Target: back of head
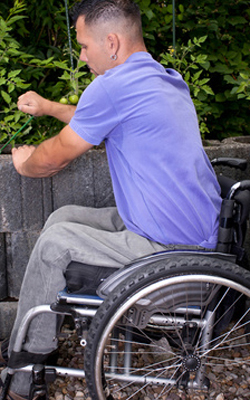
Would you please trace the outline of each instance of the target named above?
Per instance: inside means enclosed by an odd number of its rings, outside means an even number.
[[[123,28],[128,33],[135,35],[134,40],[143,39],[140,10],[137,4],[131,0],[83,0],[75,4],[71,11],[71,15],[74,26],[75,26],[77,21],[80,16],[84,16],[86,25],[90,27],[97,26],[100,24],[108,24],[111,26],[123,26]]]

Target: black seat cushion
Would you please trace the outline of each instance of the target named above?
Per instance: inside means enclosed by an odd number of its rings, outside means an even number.
[[[68,266],[65,274],[67,287],[70,293],[92,295],[96,295],[96,290],[99,285],[109,276],[119,268],[112,268],[108,267],[100,266],[89,265],[77,262],[71,262]]]

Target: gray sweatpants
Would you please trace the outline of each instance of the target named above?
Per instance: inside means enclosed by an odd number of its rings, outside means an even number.
[[[127,230],[118,213],[116,208],[95,209],[76,206],[65,206],[51,214],[32,252],[22,284],[16,320],[11,334],[9,351],[11,351],[16,337],[18,328],[23,317],[30,308],[43,304],[50,304],[56,301],[57,292],[61,290],[66,286],[64,273],[69,263],[75,261],[93,265],[112,267],[120,267],[139,257],[155,252],[164,250],[165,246],[158,244]],[[49,314],[43,314],[36,317],[31,323],[24,349],[33,353],[49,353],[57,347],[56,333],[57,321],[56,316]],[[29,391],[29,373],[16,373],[12,379],[11,390],[21,395],[27,395]]]

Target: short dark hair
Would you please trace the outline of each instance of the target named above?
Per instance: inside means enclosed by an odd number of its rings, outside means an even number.
[[[83,15],[85,18],[85,22],[87,25],[91,25],[96,22],[101,20],[104,21],[108,21],[113,19],[122,17],[134,23],[141,29],[141,18],[139,6],[135,2],[131,0],[83,0],[76,3],[73,7],[70,14],[75,27],[78,17]]]

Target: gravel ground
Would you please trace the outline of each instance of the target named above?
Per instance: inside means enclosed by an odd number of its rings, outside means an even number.
[[[211,369],[207,373],[210,380],[211,388],[209,400],[250,400],[250,366],[249,362],[250,356],[250,348],[243,347],[238,350],[232,349],[232,356],[235,360],[245,358],[246,364],[242,367],[237,366],[237,362],[233,367],[228,365],[226,371],[221,365]],[[76,378],[68,377],[64,379],[58,378],[50,387],[50,400],[91,400],[88,394],[85,382]],[[60,354],[58,364],[63,366],[83,368],[83,350],[79,343],[78,336],[74,333],[66,339],[62,338],[60,341]],[[177,393],[161,397],[161,400],[205,400],[205,395],[192,395],[187,397],[182,392]],[[141,395],[138,400],[150,400],[158,396],[155,392],[155,396],[149,397]],[[220,382],[221,391],[218,395],[218,382]],[[128,396],[122,396],[121,399],[125,400]]]
[[[232,349],[232,357],[236,362],[234,366],[228,364],[226,371],[221,365],[211,368],[208,372],[208,376],[210,380],[211,389],[209,398],[202,395],[190,395],[188,397],[181,392],[177,392],[170,395],[164,395],[159,400],[203,400],[207,399],[212,400],[250,400],[250,350],[243,346],[236,349]],[[89,398],[85,380],[71,377],[63,378],[59,377],[50,385],[49,392],[49,400],[97,400]],[[63,335],[59,340],[59,358],[57,363],[59,366],[73,368],[83,368],[83,358],[84,350],[79,344],[79,340],[75,332],[71,330],[66,326],[63,331]],[[150,400],[157,397],[157,389],[155,389],[155,393],[150,395],[150,397],[141,395],[137,400]],[[247,362],[242,366],[237,365],[237,360],[243,359]],[[123,394],[120,400],[126,400],[128,396]],[[218,387],[220,387],[220,392],[218,395]]]
[[[84,380],[76,378],[70,377],[65,378],[57,378],[54,383],[50,384],[50,400],[92,400],[88,395],[87,388]],[[69,334],[69,337],[65,339],[64,337],[60,338],[59,345],[59,358],[57,363],[59,366],[73,368],[83,368],[83,356],[84,350],[79,344],[79,340],[76,334],[65,328],[64,333],[65,335]]]

